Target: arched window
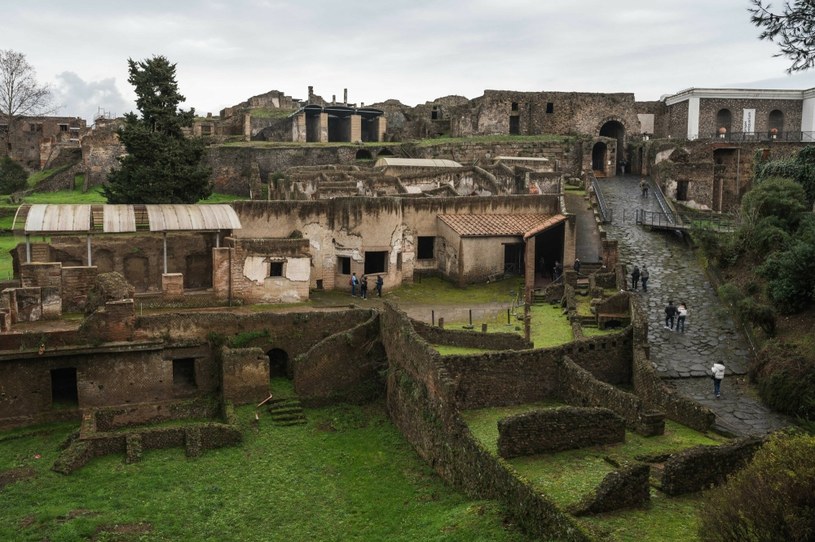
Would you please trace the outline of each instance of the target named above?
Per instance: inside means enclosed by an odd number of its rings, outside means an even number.
[[[782,111],[778,110],[774,110],[769,113],[768,126],[770,135],[773,136],[783,133],[784,129],[784,115]]]
[[[716,128],[717,132],[721,135],[726,134],[731,132],[732,115],[729,109],[722,109],[718,111],[716,118]]]

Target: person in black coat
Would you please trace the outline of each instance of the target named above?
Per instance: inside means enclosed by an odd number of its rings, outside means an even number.
[[[638,284],[640,279],[641,273],[639,267],[635,265],[631,273],[632,285],[632,289],[636,291],[638,288]]]

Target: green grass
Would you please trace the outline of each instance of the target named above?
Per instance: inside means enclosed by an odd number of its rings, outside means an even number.
[[[31,194],[23,199],[24,203],[35,204],[97,204],[106,203],[106,200],[101,193],[101,187],[97,187],[85,192],[70,190],[51,192],[39,192]]]
[[[0,280],[5,280],[13,277],[13,270],[12,259],[9,251],[16,247],[20,243],[25,241],[25,237],[18,237],[11,235],[0,235]]]
[[[459,355],[478,354],[482,354],[490,352],[490,350],[481,349],[477,348],[443,345],[432,345],[441,355]]]
[[[490,501],[472,501],[445,485],[416,454],[387,419],[383,404],[307,409],[308,426],[277,427],[263,414],[257,431],[252,426],[254,407],[241,407],[237,412],[247,439],[241,446],[207,451],[198,459],[188,459],[180,448],[145,452],[141,462],[127,466],[120,455],[100,458],[67,477],[48,470],[56,457],[56,446],[75,426],[62,424],[27,431],[30,435],[6,441],[0,432],[0,470],[16,467],[33,468],[35,477],[5,486],[0,511],[0,539],[20,541],[76,541],[87,540],[164,541],[185,540],[208,541],[379,541],[522,541],[528,538],[504,526],[498,505]]]
[[[467,305],[497,302],[509,304],[519,290],[523,290],[522,278],[509,278],[487,283],[469,285],[462,287],[457,286],[450,282],[436,277],[416,278],[414,283],[407,283],[388,293],[388,298],[397,303],[402,302],[432,305]]]
[[[636,456],[674,452],[698,445],[713,445],[722,443],[725,439],[716,435],[702,434],[672,421],[667,421],[664,436],[646,437],[627,431],[625,443],[516,458],[508,460],[517,473],[561,506],[567,506],[577,503],[587,493],[596,487],[607,474],[616,469],[606,459],[622,464],[633,462]],[[696,513],[701,503],[699,496],[670,498],[652,489],[652,503],[649,509],[624,511],[607,514],[585,520],[586,524],[604,540],[609,539],[621,541],[656,540],[696,540]],[[556,404],[535,404],[464,411],[463,416],[473,433],[492,453],[497,454],[498,420],[511,415]]]
[[[619,328],[613,328],[601,329],[594,327],[589,327],[583,326],[581,329],[585,337],[592,337],[608,335],[617,333],[621,332]]]
[[[61,172],[72,166],[67,165],[57,168],[53,168],[34,172],[28,177],[27,182],[28,187],[31,188],[35,187],[36,185],[45,180],[56,174]]]
[[[573,341],[573,336],[570,322],[559,305],[554,306],[547,304],[542,305],[534,305],[530,308],[531,318],[531,323],[530,336],[535,348],[544,348],[562,345]]]

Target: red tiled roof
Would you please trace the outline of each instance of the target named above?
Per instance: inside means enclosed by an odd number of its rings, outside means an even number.
[[[439,215],[438,218],[462,237],[509,236],[522,236],[527,237],[544,230],[566,219],[565,215],[515,214],[462,214],[460,215]]]

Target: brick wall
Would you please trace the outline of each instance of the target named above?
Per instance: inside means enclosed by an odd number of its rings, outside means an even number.
[[[415,330],[423,339],[432,344],[456,346],[489,350],[523,350],[530,349],[534,346],[517,333],[483,333],[474,331],[442,329],[413,319],[412,323]]]
[[[557,408],[537,410],[498,420],[498,452],[501,457],[509,458],[588,447],[598,445],[625,442],[625,421],[610,410],[603,408],[561,407]]]
[[[234,349],[223,347],[219,354],[221,366],[222,397],[224,401],[230,401],[237,405],[252,403],[257,404],[268,396],[269,390],[270,369],[268,356],[259,348],[244,348]]]
[[[88,294],[98,273],[98,269],[95,265],[91,267],[84,266],[80,267],[62,267],[62,296],[65,312],[81,312],[84,310]]]

